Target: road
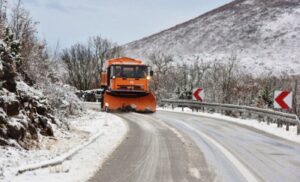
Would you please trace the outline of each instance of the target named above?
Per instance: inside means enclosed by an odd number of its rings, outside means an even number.
[[[263,132],[249,127],[221,120],[209,118],[188,114],[163,111],[159,111],[154,114],[149,115],[145,115],[133,113],[119,114],[128,122],[130,130],[127,138],[112,155],[110,158],[90,181],[104,181],[108,182],[125,181],[135,182],[142,181],[163,181],[252,181],[299,181],[300,177],[300,145]]]

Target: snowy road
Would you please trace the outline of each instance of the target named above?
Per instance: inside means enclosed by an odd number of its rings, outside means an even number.
[[[160,111],[153,115],[176,128],[180,131],[189,135],[204,154],[208,162],[215,170],[218,181],[245,181],[245,177],[250,181],[299,181],[300,177],[300,145],[265,133],[249,127],[220,120],[202,117],[188,114]]]
[[[91,181],[202,181],[299,181],[300,177],[300,145],[265,133],[261,131],[246,126],[220,120],[188,114],[163,111],[159,111],[151,115],[144,115],[132,113],[119,115],[129,123],[129,136],[113,154],[103,167]],[[177,130],[184,139],[187,142],[183,145],[180,139],[164,123],[168,124]]]
[[[205,181],[211,181],[214,179],[214,175],[207,170],[207,166],[203,155],[192,143],[178,137],[165,125],[159,122],[152,117],[154,115],[144,115],[131,113],[118,115],[128,122],[130,130],[129,129],[128,137],[112,155],[110,159],[103,165],[103,168],[89,181],[106,182],[139,182],[143,181],[148,182],[162,182],[175,181],[182,182]]]

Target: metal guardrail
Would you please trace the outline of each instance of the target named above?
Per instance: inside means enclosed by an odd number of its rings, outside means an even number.
[[[183,100],[176,100],[164,99],[160,101],[160,104],[171,104],[173,109],[175,106],[184,107],[188,107],[192,109],[193,110],[199,110],[212,112],[216,112],[224,114],[236,114],[240,117],[245,118],[252,118],[261,120],[265,121],[269,124],[270,122],[277,123],[278,128],[279,127],[283,127],[283,125],[286,125],[286,130],[289,130],[289,126],[292,125],[296,125],[297,127],[297,133],[299,136],[300,132],[300,121],[297,115],[272,110],[253,107],[236,105],[230,104],[208,103],[195,101]]]
[[[83,105],[85,108],[97,111],[101,111],[101,103],[99,102],[83,102]]]

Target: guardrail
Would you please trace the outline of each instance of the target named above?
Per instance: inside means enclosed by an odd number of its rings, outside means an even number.
[[[277,123],[277,127],[283,127],[283,125],[286,125],[286,130],[288,131],[290,126],[297,126],[297,135],[300,135],[300,121],[297,115],[272,110],[253,107],[236,105],[229,104],[209,103],[200,102],[196,101],[182,100],[176,100],[164,99],[160,101],[160,104],[168,104],[172,106],[172,108],[176,107],[188,107],[195,111],[199,111],[199,110],[211,112],[215,112],[223,114],[230,115],[243,118],[244,119],[248,118],[257,119],[260,121],[264,121],[268,123]]]
[[[85,108],[97,111],[101,111],[101,103],[99,102],[83,102],[83,104]]]

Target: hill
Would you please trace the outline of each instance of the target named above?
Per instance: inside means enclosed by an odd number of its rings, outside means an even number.
[[[246,69],[256,74],[266,73],[279,74],[300,74],[300,0],[237,0],[232,2],[193,19],[158,33],[130,43],[123,46],[126,55],[137,58],[147,58],[150,54],[160,52],[175,56],[177,61],[190,62],[201,60],[208,62],[216,59],[223,60],[228,57],[236,56],[242,66]]]

